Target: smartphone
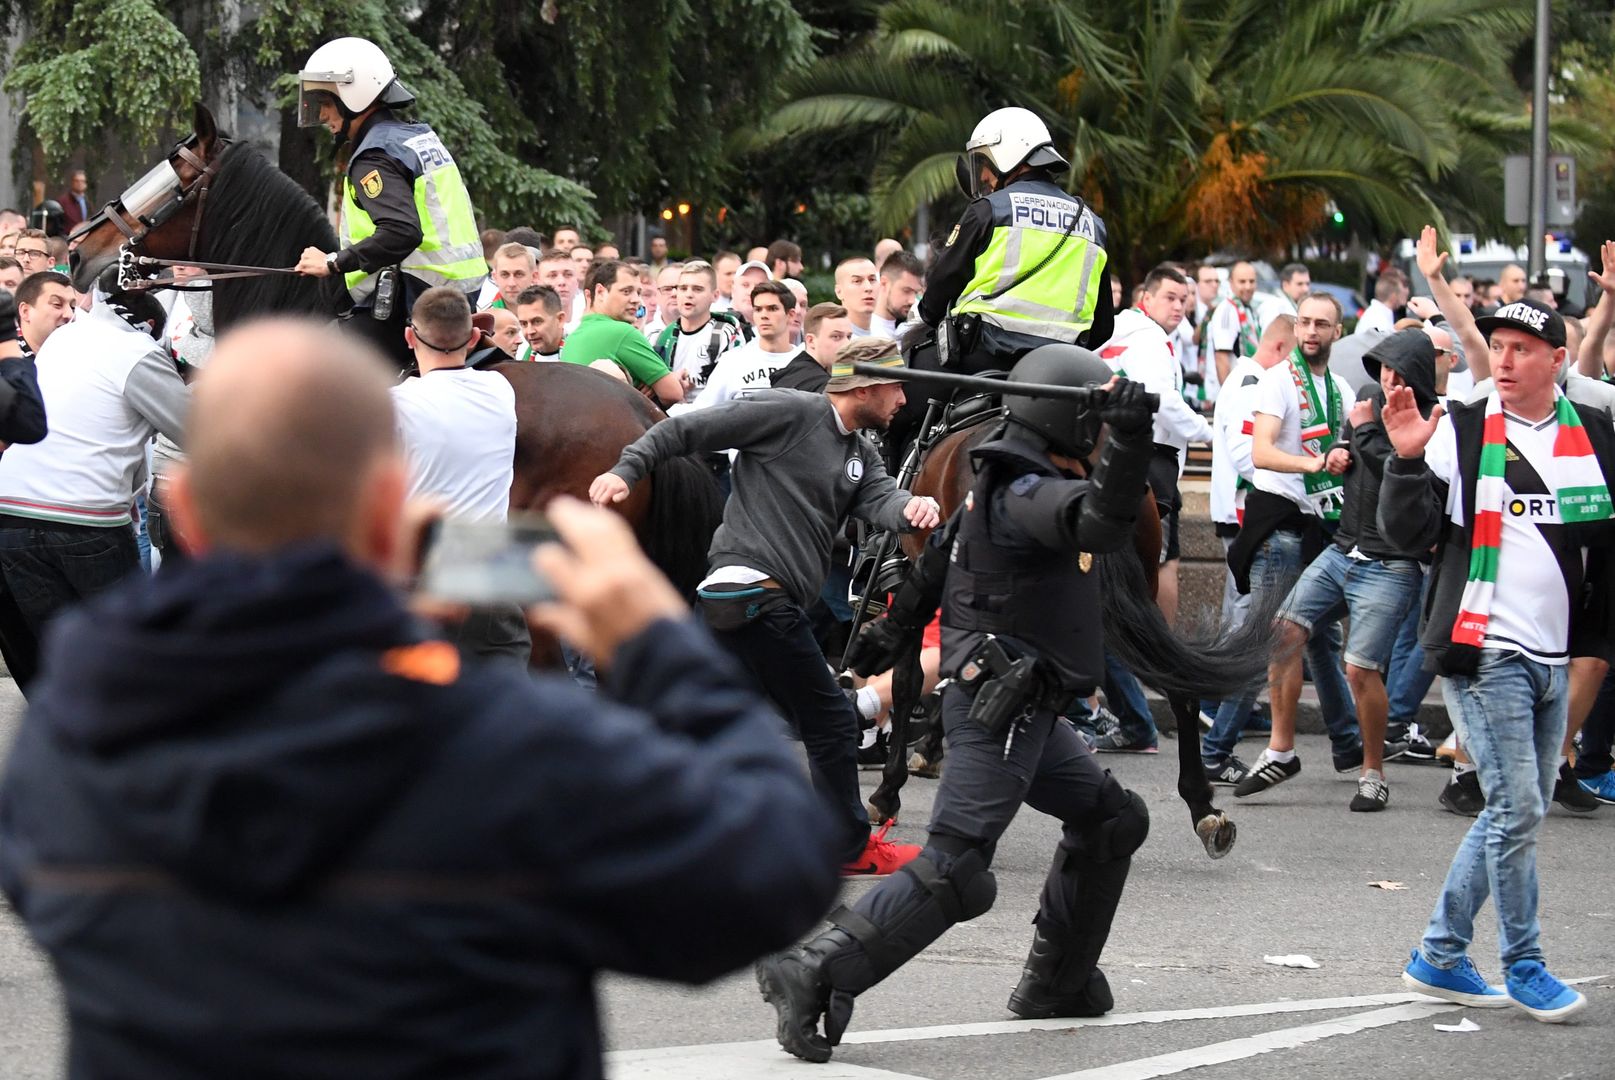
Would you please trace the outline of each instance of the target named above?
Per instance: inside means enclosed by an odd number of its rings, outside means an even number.
[[[432,524],[425,535],[423,565],[417,591],[432,598],[476,607],[513,604],[526,606],[555,598],[552,584],[534,567],[533,552],[541,544],[561,541],[545,515],[519,512],[501,523],[443,520]]]

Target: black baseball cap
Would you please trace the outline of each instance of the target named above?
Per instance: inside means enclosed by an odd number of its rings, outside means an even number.
[[[1490,315],[1476,319],[1476,326],[1489,342],[1492,331],[1502,328],[1516,329],[1541,339],[1554,348],[1566,347],[1567,338],[1564,320],[1557,311],[1539,302],[1527,299],[1522,299],[1502,306]]]

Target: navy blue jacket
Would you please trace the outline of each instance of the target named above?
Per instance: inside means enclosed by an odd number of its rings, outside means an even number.
[[[604,694],[497,666],[456,669],[452,649],[428,642],[388,588],[328,548],[259,559],[214,555],[117,589],[58,621],[0,792],[0,884],[57,968],[71,1023],[71,1077],[594,1078],[603,1072],[593,977],[603,969],[690,982],[709,980],[796,939],[826,911],[839,884],[835,831],[768,709],[735,665],[694,622],[659,622],[620,651]]]

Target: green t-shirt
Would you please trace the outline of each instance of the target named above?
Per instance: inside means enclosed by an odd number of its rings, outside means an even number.
[[[591,312],[582,318],[577,328],[566,335],[560,354],[561,361],[586,365],[600,359],[609,359],[622,368],[636,388],[648,387],[670,374],[670,370],[657,355],[643,335],[629,323]]]

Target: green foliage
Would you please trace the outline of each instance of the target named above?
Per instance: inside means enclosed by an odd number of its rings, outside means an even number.
[[[58,168],[78,147],[103,148],[109,131],[140,144],[154,144],[173,116],[188,114],[200,90],[200,69],[197,55],[186,38],[152,0],[49,0],[31,6],[32,34],[22,43],[0,88],[22,100],[22,114],[41,141],[48,163]],[[8,26],[17,12],[0,7]]]
[[[1515,44],[1528,40],[1531,0],[1125,0],[1109,5],[1056,0],[886,0],[869,41],[788,81],[789,99],[752,136],[764,146],[828,130],[864,130],[880,149],[873,189],[877,224],[890,229],[952,186],[953,160],[977,119],[993,108],[1020,104],[1042,115],[1073,164],[1074,186],[1104,214],[1123,268],[1218,245],[1265,251],[1295,242],[1317,228],[1329,199],[1369,230],[1389,237],[1453,216],[1484,232],[1500,226],[1500,156],[1523,143],[1522,103],[1508,71]],[[1585,133],[1567,129],[1561,142],[1577,142]]]

